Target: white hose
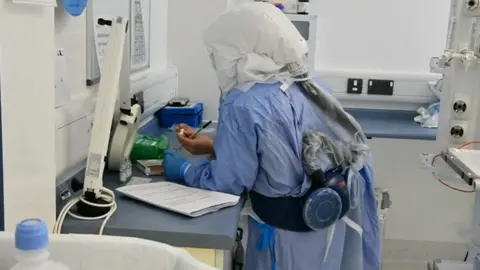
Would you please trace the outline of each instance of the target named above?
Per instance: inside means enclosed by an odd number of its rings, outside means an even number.
[[[99,234],[102,235],[106,224],[109,219],[117,209],[117,205],[115,201],[115,196],[114,192],[109,189],[103,187],[101,190],[102,195],[98,198],[108,203],[104,204],[93,203],[86,200],[83,195],[72,199],[63,207],[60,213],[54,226],[53,233],[61,233],[62,227],[67,214],[78,220],[91,221],[104,219],[104,220],[100,228]],[[104,208],[111,208],[106,214],[96,217],[86,217],[80,216],[69,211],[80,201],[88,205],[93,207]]]

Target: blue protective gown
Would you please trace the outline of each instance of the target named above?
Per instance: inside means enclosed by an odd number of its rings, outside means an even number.
[[[193,187],[239,195],[246,191],[255,191],[269,197],[292,196],[301,196],[306,192],[310,185],[302,167],[302,135],[309,130],[321,131],[338,140],[323,123],[316,105],[308,100],[297,86],[293,85],[286,91],[280,90],[281,83],[256,84],[246,92],[234,88],[222,99],[219,110],[219,123],[214,143],[216,160],[202,160],[193,163],[185,174],[186,184]],[[326,257],[327,230],[307,232],[293,232],[274,228],[250,218],[245,270],[379,270],[379,231],[371,164],[365,166],[363,202],[357,213],[363,229],[363,238],[351,231],[344,221],[337,221],[333,235],[333,242]],[[325,169],[329,169],[332,164],[325,164]]]

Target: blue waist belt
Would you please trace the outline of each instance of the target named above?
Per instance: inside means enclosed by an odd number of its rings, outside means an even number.
[[[302,213],[304,197],[283,197],[275,198],[267,197],[252,190],[249,194],[253,209],[255,213],[262,221],[271,226],[286,230],[300,232],[306,232],[311,230],[304,221]]]
[[[298,197],[282,197],[274,198],[265,196],[252,190],[249,194],[253,209],[256,214],[262,221],[271,226],[281,229],[298,232],[305,232],[327,228],[346,215],[351,206],[350,196],[348,191],[347,182],[348,170],[345,172],[337,169],[333,169],[324,173],[320,170],[313,173],[310,177],[312,181],[312,186],[304,196]],[[364,168],[359,172],[363,176],[365,175]]]

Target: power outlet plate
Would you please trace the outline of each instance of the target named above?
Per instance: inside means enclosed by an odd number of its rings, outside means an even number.
[[[347,93],[350,94],[360,94],[362,93],[363,85],[363,79],[353,78],[349,78],[347,82]]]
[[[469,122],[467,121],[458,120],[454,120],[450,122],[449,137],[450,143],[458,145],[463,144],[471,140],[471,131],[469,127]]]
[[[470,120],[474,117],[475,104],[473,104],[473,102],[472,98],[466,95],[455,95],[453,101],[451,105],[452,115],[452,120]]]
[[[480,17],[480,0],[463,0],[463,14],[467,16],[474,17]]]
[[[393,80],[386,80],[370,79],[369,81],[368,79],[367,93],[370,95],[375,95],[392,96],[394,92],[394,85],[395,85]]]

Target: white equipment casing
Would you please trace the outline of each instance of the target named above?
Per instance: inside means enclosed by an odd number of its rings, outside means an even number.
[[[437,138],[439,148],[446,152],[448,148],[456,148],[468,142],[474,141],[480,138],[480,129],[478,113],[478,106],[480,98],[480,45],[479,40],[480,0],[452,0],[446,49],[443,55],[431,62],[432,69],[444,73],[444,79],[441,97],[441,108]],[[476,270],[480,270],[480,265],[474,265],[479,251],[474,245],[470,245],[467,262],[468,266],[463,263],[443,262],[439,259],[434,263],[434,269],[457,270],[468,268]],[[473,227],[475,228],[480,224],[479,207],[475,207],[473,215]],[[438,175],[445,175],[446,168],[440,165],[437,171]],[[476,179],[473,184],[475,188],[480,182]],[[477,198],[479,193],[477,189],[475,193]]]
[[[130,114],[121,113],[120,119],[117,125],[113,136],[111,140],[109,153],[108,158],[108,166],[109,170],[120,170],[121,165],[125,158],[129,158],[137,133],[139,125],[139,121],[141,114],[141,108],[137,103],[130,108]]]
[[[119,88],[119,99],[120,105],[118,109],[119,114],[115,112],[114,124],[116,124],[114,134],[111,139],[108,157],[108,170],[119,170],[125,158],[129,158],[137,133],[141,111],[141,107],[137,104],[132,105],[131,99],[132,95],[131,90],[131,56],[130,52],[131,42],[129,38],[130,36],[130,27],[128,27],[126,34],[127,39],[125,42]]]
[[[103,186],[103,175],[107,152],[109,145],[111,129],[119,86],[126,39],[126,34],[128,26],[128,20],[121,17],[116,17],[112,22],[112,27],[110,35],[104,65],[109,68],[104,69],[100,83],[97,97],[90,143],[89,153],[87,159],[87,164],[85,174],[84,189],[84,193],[89,191],[95,193],[96,197],[100,197],[100,190]]]
[[[478,18],[475,16],[480,16],[480,7],[470,10],[470,4],[474,2],[478,3],[479,0],[452,0],[451,9],[451,13],[446,52],[439,58],[439,64],[444,74],[444,79],[443,88],[441,96],[441,111],[437,138],[438,144],[442,149],[452,147],[456,147],[464,143],[480,137],[478,110],[478,106],[480,98],[480,62],[479,37]],[[461,137],[457,132],[461,133]]]

